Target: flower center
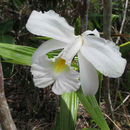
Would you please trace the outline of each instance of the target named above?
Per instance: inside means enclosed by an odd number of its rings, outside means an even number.
[[[57,73],[63,72],[64,70],[68,70],[69,68],[65,63],[66,61],[64,59],[60,58],[59,59],[58,58],[54,64],[54,72]]]

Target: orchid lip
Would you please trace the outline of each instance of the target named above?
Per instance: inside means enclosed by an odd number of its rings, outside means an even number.
[[[67,65],[65,60],[61,58],[59,58],[55,60],[54,67],[54,73],[58,74],[64,71],[70,70],[69,69],[68,65]]]

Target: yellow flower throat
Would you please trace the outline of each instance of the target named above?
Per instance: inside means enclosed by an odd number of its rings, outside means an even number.
[[[58,58],[54,64],[54,71],[55,73],[59,73],[64,71],[69,68],[65,63],[66,61],[64,59],[60,58],[59,59]]]

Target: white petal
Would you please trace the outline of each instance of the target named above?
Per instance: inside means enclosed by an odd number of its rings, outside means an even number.
[[[63,48],[66,46],[66,43],[56,40],[52,39],[50,40],[49,40],[45,42],[41,45],[39,47],[35,52],[33,55],[32,59],[32,63],[34,63],[38,60],[42,60],[42,56],[43,56],[47,53],[53,50],[55,50]]]
[[[97,29],[93,30],[94,31],[89,30],[85,31],[82,35],[87,36],[91,34],[96,35],[94,36],[100,37],[100,35],[98,31],[97,30]]]
[[[42,60],[41,57],[36,62],[31,65],[31,71],[33,75],[33,79],[35,86],[40,87],[38,88],[43,88],[48,86],[52,84],[54,81],[53,75],[52,72],[52,67],[50,63],[47,59],[47,56],[46,55],[42,56]]]
[[[72,60],[77,53],[80,49],[82,45],[82,37],[81,36],[77,36],[74,41],[75,42],[71,42],[73,43],[69,45],[63,50],[63,53],[61,57],[66,60],[66,64],[70,65]]]
[[[27,22],[26,27],[30,32],[36,35],[49,37],[54,39],[62,41],[67,43],[71,43],[74,39],[74,28],[68,24],[64,18],[59,16],[58,14],[51,10],[50,11],[42,13],[43,12],[32,11],[32,12]]]
[[[82,55],[79,51],[78,56],[79,60],[80,72],[80,78],[82,89],[85,95],[86,96],[91,95],[95,95],[98,89],[99,84],[98,77],[96,70],[91,63],[84,58],[84,56],[82,56]]]
[[[116,78],[116,77],[120,77],[123,73],[126,65],[126,61],[125,59],[121,57],[121,53],[119,51],[119,47],[116,46],[112,41],[106,40],[102,38],[100,38],[93,36],[89,36],[85,37],[84,35],[84,44],[81,49],[81,52],[84,57],[100,72],[104,74],[106,76]]]
[[[52,90],[55,94],[60,95],[66,92],[67,93],[75,91],[78,89],[79,89],[80,85],[79,80],[78,81],[79,76],[78,72],[75,71],[71,69],[70,71],[66,72],[65,72],[61,74],[56,77],[56,81],[52,88]]]

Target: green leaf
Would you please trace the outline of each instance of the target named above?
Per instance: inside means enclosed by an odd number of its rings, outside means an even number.
[[[122,56],[126,58],[127,56],[128,58],[128,54],[130,51],[130,41],[129,41],[121,45],[120,46],[120,51],[122,54]]]
[[[99,106],[95,97],[96,96],[89,96],[85,97],[81,89],[80,88],[77,92],[77,94],[79,98],[79,99],[89,114],[99,127],[103,130],[110,130],[104,118],[104,116],[103,116]]]
[[[53,38],[46,37],[42,37],[38,36],[40,37],[32,37],[32,39],[45,40],[49,40]]]
[[[101,74],[101,73],[97,71],[99,82],[99,88],[97,94],[96,92],[96,97],[98,101],[99,104],[100,102],[101,96],[102,84],[103,78],[103,74]]]
[[[112,23],[116,22],[116,20],[121,16],[114,14],[112,14]]]
[[[13,64],[5,63],[4,64],[3,60],[8,60],[5,58],[3,59],[2,60],[2,64],[4,76],[5,78],[11,76],[14,69],[14,65]],[[0,42],[6,43],[15,44],[15,41],[13,37],[9,35],[2,35],[0,38]]]
[[[56,125],[54,129],[55,130],[75,130],[75,127],[77,119],[78,105],[78,98],[76,93],[74,92],[70,93],[66,93],[61,96],[60,105],[60,111],[57,116]]]
[[[2,58],[7,58],[5,61],[9,62],[10,60],[10,64],[11,63],[26,65],[30,65],[31,60],[32,56],[32,55],[36,49],[31,47],[18,45],[14,45],[5,43],[0,43],[0,56],[2,56]]]
[[[79,16],[76,20],[75,27],[75,31],[74,29],[75,35],[79,35],[81,32],[81,20]]]

